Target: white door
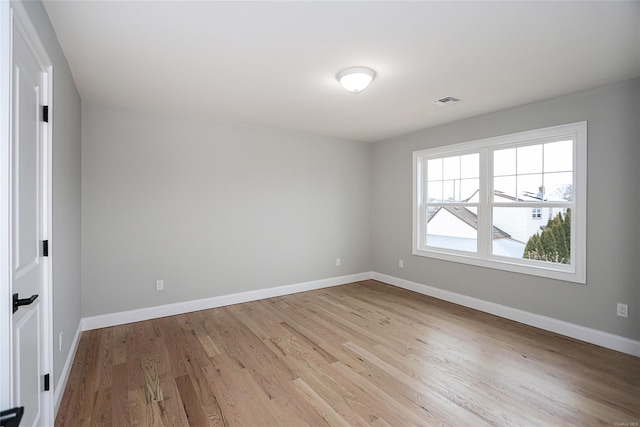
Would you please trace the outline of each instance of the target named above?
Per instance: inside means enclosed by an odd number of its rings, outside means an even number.
[[[46,298],[47,261],[43,254],[43,243],[46,226],[47,203],[45,197],[47,186],[45,147],[46,128],[42,120],[42,104],[46,94],[46,76],[23,33],[14,26],[13,41],[11,128],[11,246],[12,292],[23,304],[13,314],[13,393],[16,406],[23,406],[25,412],[20,426],[38,426],[50,423],[48,403],[44,385],[47,363],[45,356],[47,337],[45,296]]]

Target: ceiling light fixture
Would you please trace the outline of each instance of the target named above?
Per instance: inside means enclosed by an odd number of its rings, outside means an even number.
[[[373,69],[365,67],[352,67],[340,71],[336,76],[338,80],[346,90],[357,94],[367,88],[376,75]]]

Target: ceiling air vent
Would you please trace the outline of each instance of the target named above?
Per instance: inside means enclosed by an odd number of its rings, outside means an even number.
[[[447,96],[440,99],[431,102],[434,104],[440,106],[447,106],[456,103],[460,101],[461,100],[452,96]]]

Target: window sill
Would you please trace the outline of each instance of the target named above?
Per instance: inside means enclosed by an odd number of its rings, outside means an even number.
[[[487,258],[480,258],[460,252],[439,251],[435,249],[423,250],[425,249],[413,249],[413,255],[476,266],[529,275],[545,278],[571,282],[582,284],[586,284],[586,272],[582,269],[572,266],[561,264],[555,265],[551,263],[547,263],[531,261],[531,265],[524,265],[519,262],[515,262],[508,258],[497,257]]]

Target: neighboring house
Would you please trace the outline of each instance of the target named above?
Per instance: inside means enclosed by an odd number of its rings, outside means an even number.
[[[442,206],[432,213],[428,221],[428,227],[427,244],[432,246],[467,251],[477,251],[477,214],[470,210],[474,208]],[[512,238],[510,234],[499,228],[493,226],[493,252],[497,255],[517,258],[521,258],[526,244]]]
[[[524,207],[514,209],[509,208],[497,209],[493,212],[493,217],[494,225],[508,230],[511,235],[511,237],[526,244],[530,237],[544,228],[549,220],[555,217],[559,212],[566,213],[566,209],[562,208],[544,207],[536,207],[532,208]],[[504,202],[537,202],[541,200],[537,195],[526,194],[516,197],[508,195],[503,192],[496,190],[494,193],[497,201]],[[547,196],[546,201],[565,201],[560,199],[552,199]]]
[[[522,258],[526,244],[530,237],[543,229],[549,219],[553,218],[559,211],[564,213],[567,209],[548,207],[519,207],[514,203],[514,208],[496,208],[493,214],[493,251],[495,255],[517,258]],[[475,207],[465,207],[443,205],[429,213],[428,226],[427,244],[431,246],[467,251],[476,251],[477,242],[477,212]],[[501,191],[494,190],[496,201],[502,202],[534,202],[542,200],[538,195],[524,194],[518,197],[508,195]],[[478,200],[478,190],[473,195],[462,202],[474,203]]]

